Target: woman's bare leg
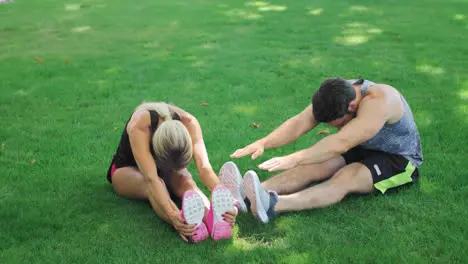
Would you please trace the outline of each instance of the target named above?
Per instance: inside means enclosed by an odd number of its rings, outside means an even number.
[[[129,199],[149,200],[153,208],[157,215],[165,221],[169,223],[169,219],[162,208],[154,201],[153,197],[150,197],[147,192],[147,183],[144,179],[144,177],[138,169],[134,167],[122,167],[115,171],[112,177],[112,182],[114,189],[116,193],[124,197],[131,198]],[[172,207],[178,208],[173,201],[170,201]],[[165,186],[165,182],[160,179],[161,183]],[[166,187],[167,195],[170,197]]]

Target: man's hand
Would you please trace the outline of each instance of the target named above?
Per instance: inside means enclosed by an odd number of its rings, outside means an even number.
[[[264,144],[259,141],[257,141],[241,149],[236,150],[230,157],[233,158],[237,158],[244,157],[244,156],[252,154],[252,159],[254,160],[258,157],[262,155],[264,151]]]
[[[182,239],[186,242],[188,242],[187,237],[188,236],[193,236],[195,232],[195,226],[194,224],[190,225],[186,224],[184,220],[182,218],[180,214],[180,211],[175,210],[167,214],[168,217],[175,229],[179,234]]]
[[[292,156],[290,155],[288,156],[280,157],[276,157],[269,160],[259,165],[260,170],[261,169],[270,171],[270,172],[278,170],[287,170],[296,167],[297,163],[296,159]]]

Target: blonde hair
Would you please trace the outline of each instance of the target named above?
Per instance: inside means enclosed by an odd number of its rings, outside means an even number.
[[[172,120],[172,112],[169,104],[162,102],[156,102],[154,103],[143,103],[136,108],[136,110],[152,110],[157,112],[158,114],[164,121],[158,125],[158,127],[152,137],[152,141],[154,152],[155,153],[158,167],[164,170],[181,169],[188,166],[192,158],[193,153],[191,136],[185,126],[178,120]]]

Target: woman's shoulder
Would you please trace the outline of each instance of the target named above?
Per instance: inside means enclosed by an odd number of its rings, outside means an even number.
[[[128,126],[132,128],[143,128],[148,127],[148,126],[151,122],[151,113],[147,110],[136,110],[132,115],[129,121]]]

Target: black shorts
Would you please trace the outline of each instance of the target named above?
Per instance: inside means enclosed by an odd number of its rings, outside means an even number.
[[[411,163],[408,159],[400,155],[374,150],[369,150],[358,146],[351,149],[348,152],[341,154],[345,160],[346,164],[358,162],[362,164],[368,168],[372,175],[374,187],[381,192],[384,193],[389,189],[401,186],[410,183],[418,182],[419,174],[418,168]]]

